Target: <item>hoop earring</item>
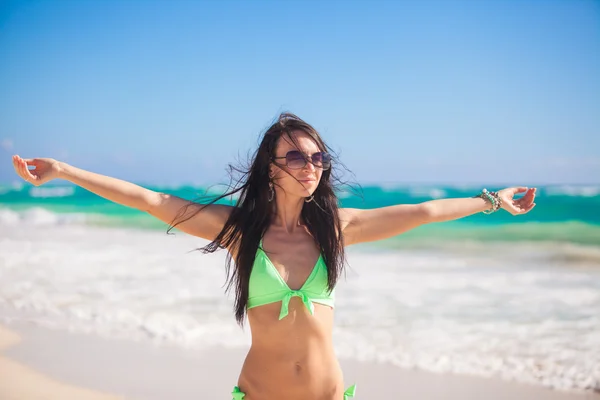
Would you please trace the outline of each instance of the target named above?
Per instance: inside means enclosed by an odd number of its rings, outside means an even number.
[[[310,202],[314,199],[314,195],[312,195],[308,198],[304,198],[306,199],[304,200],[306,203]]]
[[[271,203],[274,197],[275,191],[274,193],[273,184],[271,180],[269,183],[269,192],[268,201]]]

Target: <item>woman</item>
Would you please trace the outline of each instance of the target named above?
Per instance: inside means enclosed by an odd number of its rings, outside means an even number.
[[[24,160],[17,156],[13,157],[14,168],[22,178],[37,186],[56,178],[65,179],[114,202],[141,210],[188,233],[212,241],[203,251],[212,252],[220,248],[227,249],[228,287],[235,286],[235,316],[241,326],[246,314],[251,328],[252,344],[232,393],[234,400],[316,399],[339,400],[354,396],[354,385],[345,390],[342,373],[334,352],[332,333],[335,287],[345,263],[344,246],[388,238],[427,223],[452,220],[480,212],[490,213],[502,208],[514,215],[528,213],[534,206],[535,190],[521,187],[504,189],[495,193],[485,191],[471,198],[433,200],[418,204],[400,205],[367,210],[346,208],[338,209],[336,196],[333,189],[332,160],[326,145],[314,128],[293,114],[285,113],[266,131],[249,169],[233,190],[208,203],[200,204],[162,193],[158,193],[124,181],[82,170],[49,158]],[[236,193],[240,196],[235,206],[215,204],[218,199]],[[520,199],[512,199],[516,193],[526,193]],[[229,274],[231,260],[235,261],[233,272]]]

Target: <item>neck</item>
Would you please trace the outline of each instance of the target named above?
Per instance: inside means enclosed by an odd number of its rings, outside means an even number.
[[[275,201],[274,218],[272,224],[276,227],[283,229],[286,233],[290,234],[294,233],[297,229],[302,228],[304,222],[301,218],[301,214],[305,201],[304,197],[286,196],[285,192],[282,191],[276,195],[274,201]]]

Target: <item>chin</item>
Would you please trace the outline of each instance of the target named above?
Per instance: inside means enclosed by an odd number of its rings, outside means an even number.
[[[302,195],[303,196],[310,196],[316,189],[317,185],[313,183],[309,183],[307,184],[303,184],[299,185],[298,190],[299,188],[298,193]]]
[[[309,197],[313,195],[314,193],[314,192],[306,190],[300,193],[301,198],[302,197]]]

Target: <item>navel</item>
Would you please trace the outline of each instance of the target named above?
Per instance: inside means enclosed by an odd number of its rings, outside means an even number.
[[[301,373],[303,368],[300,362],[296,362],[294,365],[294,369],[296,374],[300,374]]]

